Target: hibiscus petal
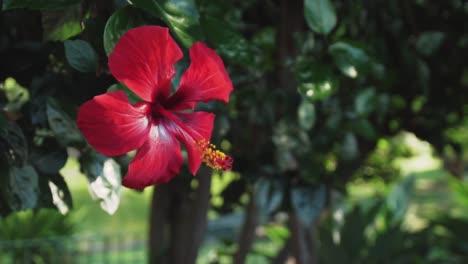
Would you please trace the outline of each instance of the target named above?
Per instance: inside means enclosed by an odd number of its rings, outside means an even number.
[[[203,44],[204,43],[196,42],[190,49],[190,55],[191,63],[188,69],[183,75],[181,79],[180,86],[176,93],[170,98],[167,106],[173,110],[193,109],[198,101],[207,102],[211,100],[220,100],[226,103],[229,101],[229,96],[233,89],[232,83],[228,75],[221,59],[214,51]]]
[[[205,140],[205,142],[209,142],[212,133],[215,116],[214,114],[205,112],[195,112],[193,113],[173,113],[173,115],[184,123],[184,125],[192,130],[188,132],[182,129],[178,126],[172,123],[173,125],[168,126],[169,131],[176,136],[178,140],[182,142],[186,148],[188,156],[188,162],[190,171],[194,175],[196,174],[201,164],[202,158],[201,159],[202,149],[196,144],[201,142],[199,140]]]
[[[141,190],[148,186],[167,182],[179,173],[179,169],[183,163],[183,158],[180,150],[180,146],[176,138],[168,131],[166,123],[161,122],[157,125],[153,124],[147,140],[137,152],[135,157],[130,164],[127,175],[123,179],[122,184],[127,187]]]
[[[184,55],[171,37],[167,28],[156,26],[143,26],[132,29],[125,33],[117,43],[113,51],[110,55],[108,61],[110,70],[116,79],[122,82],[145,101],[152,102],[159,98],[164,98],[168,97],[171,91],[171,80],[175,74],[174,64]]]
[[[99,152],[105,155],[111,156],[120,155],[132,150],[136,149],[142,145],[146,139],[150,128],[147,116],[150,110],[149,105],[144,103],[134,106],[130,104],[124,91],[116,91],[97,96],[92,99],[81,106],[78,112],[77,125],[89,143]]]

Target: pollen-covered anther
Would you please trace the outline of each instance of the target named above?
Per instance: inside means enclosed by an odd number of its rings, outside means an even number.
[[[232,169],[233,159],[221,151],[217,149],[215,145],[203,139],[196,143],[202,152],[201,157],[203,162],[209,167],[216,170],[222,170],[224,171]]]

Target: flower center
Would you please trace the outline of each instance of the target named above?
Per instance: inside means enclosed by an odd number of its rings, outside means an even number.
[[[233,159],[221,151],[217,149],[215,145],[209,142],[204,139],[194,142],[202,152],[201,157],[203,162],[209,167],[216,170],[222,170],[224,171],[232,169],[232,165]]]
[[[155,104],[153,110],[153,118],[159,118],[163,116],[167,118],[173,122],[181,129],[185,131],[193,140],[193,142],[197,147],[201,153],[201,157],[202,161],[209,167],[216,170],[222,170],[224,171],[232,169],[233,158],[227,155],[221,151],[217,149],[215,145],[205,139],[195,131],[182,122],[180,119],[175,116],[169,111],[159,104]]]

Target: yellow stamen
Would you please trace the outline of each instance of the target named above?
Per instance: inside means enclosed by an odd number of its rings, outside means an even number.
[[[203,162],[209,167],[216,170],[221,170],[225,171],[231,169],[233,160],[232,158],[221,151],[217,149],[215,145],[203,139],[196,142],[197,145],[202,152],[201,157]]]

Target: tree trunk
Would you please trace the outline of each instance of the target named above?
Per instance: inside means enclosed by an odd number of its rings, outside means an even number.
[[[296,264],[318,264],[318,255],[316,242],[315,231],[315,225],[310,227],[305,226],[295,214],[292,212],[289,214],[290,218],[291,243],[292,249],[292,253],[296,260]]]
[[[255,232],[257,227],[259,223],[259,209],[254,198],[254,194],[252,192],[250,196],[251,197],[248,206],[246,210],[246,215],[245,219],[238,242],[238,249],[234,256],[234,264],[241,264],[245,263],[245,261],[253,243],[255,238]]]
[[[191,178],[179,176],[167,184],[156,186],[154,190],[150,220],[149,259],[149,263],[160,264],[188,264],[195,263],[200,245],[202,244],[206,228],[211,184],[211,171],[207,168],[201,168],[197,176],[198,182],[197,188],[193,189],[190,186]]]

